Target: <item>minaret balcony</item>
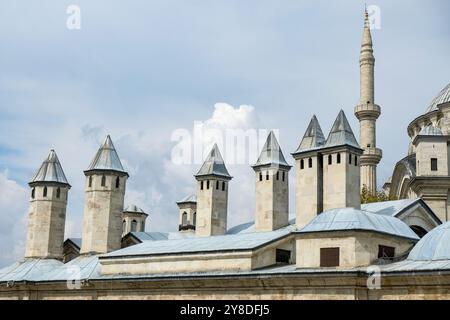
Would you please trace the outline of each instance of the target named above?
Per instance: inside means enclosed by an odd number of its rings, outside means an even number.
[[[362,166],[367,165],[377,165],[380,161],[382,157],[382,150],[377,148],[371,147],[367,148],[364,148],[364,150],[363,154],[360,159],[360,163]]]
[[[370,104],[361,104],[355,107],[355,116],[360,120],[370,119],[377,120],[381,113],[381,109],[379,105],[368,103]]]

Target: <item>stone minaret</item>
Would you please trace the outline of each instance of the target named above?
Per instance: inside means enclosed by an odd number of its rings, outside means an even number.
[[[219,150],[216,143],[195,178],[198,182],[197,187],[197,213],[196,236],[205,236],[222,235],[226,234],[227,226],[228,189],[228,183],[232,178],[229,174]]]
[[[350,207],[360,209],[361,204],[360,199],[360,159],[363,151],[358,144],[346,117],[342,109],[335,121],[324,146],[321,151],[323,158],[323,210],[326,211],[332,209]]]
[[[364,152],[361,158],[361,188],[366,187],[370,194],[376,194],[377,185],[376,168],[382,157],[382,153],[381,149],[376,148],[376,121],[381,113],[380,106],[375,104],[374,81],[374,71],[375,59],[373,53],[373,46],[369,22],[368,12],[365,10],[365,20],[360,59],[360,100],[358,105],[355,109],[355,114],[360,123],[360,145]]]
[[[289,198],[288,177],[291,167],[286,161],[273,131],[270,132],[256,164],[252,166],[256,174],[256,203],[255,226],[255,231],[260,232],[272,231],[289,225]]]
[[[181,200],[176,203],[179,208],[179,231],[182,232],[191,232],[191,233],[195,232],[196,221],[197,203],[197,199],[195,195],[190,195]]]
[[[315,115],[313,116],[298,148],[292,155],[296,161],[296,223],[298,228],[302,228],[323,211],[323,158],[320,152],[325,143],[325,139],[319,123]]]
[[[82,235],[82,246],[80,252],[82,254],[97,254],[110,252],[121,248],[122,220],[126,182],[128,174],[123,168],[120,160],[109,135],[105,141],[100,148],[91,163],[88,169],[84,172],[86,177],[85,190],[85,198],[84,217]]]
[[[62,260],[66,211],[68,192],[71,186],[68,183],[55,151],[51,150],[47,158],[43,163],[29,184],[31,192],[28,225],[27,240],[25,258],[50,258]]]
[[[122,237],[126,235],[131,232],[145,232],[145,228],[146,220],[148,216],[143,210],[135,205],[130,205],[126,207],[123,213],[122,229],[123,233],[122,232]]]

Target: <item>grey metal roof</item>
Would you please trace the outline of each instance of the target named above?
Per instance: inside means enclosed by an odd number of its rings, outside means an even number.
[[[329,147],[347,145],[352,146],[357,148],[361,148],[360,147],[356,139],[350,126],[343,110],[341,110],[338,115],[334,123],[326,141],[325,147]]]
[[[277,140],[273,131],[270,132],[263,147],[260,155],[255,165],[253,165],[253,168],[257,168],[257,167],[270,165],[286,167],[291,167],[286,161],[280,146]]]
[[[372,203],[364,204],[360,205],[362,210],[370,212],[394,217],[400,214],[407,208],[412,206],[412,205],[421,201],[418,197],[415,199],[407,199],[388,201]]]
[[[10,266],[0,269],[0,282],[15,281],[15,282],[22,281],[31,281],[39,279],[42,275],[53,271],[58,267],[63,265],[63,263],[57,260],[51,259],[24,259],[24,260],[17,262]]]
[[[183,239],[195,237],[195,234],[190,233],[174,232],[131,232],[132,235],[136,238],[142,242],[145,241],[155,241],[168,240]]]
[[[323,147],[325,143],[325,138],[319,123],[315,115],[314,115],[311,120],[304,135],[300,144],[296,151],[293,153],[296,154],[302,152],[314,150]]]
[[[223,177],[231,179],[231,177],[226,167],[218,147],[215,143],[212,149],[207,158],[196,175],[196,177],[207,176],[211,175]]]
[[[425,126],[420,132],[419,135],[432,136],[442,136],[443,134],[442,130],[440,128],[430,125],[429,126]]]
[[[425,235],[416,245],[408,256],[408,260],[423,261],[450,260],[450,221],[435,228]]]
[[[120,159],[118,155],[111,139],[109,135],[108,135],[103,143],[100,147],[91,163],[86,171],[95,170],[111,170],[120,172],[124,172],[126,173],[121,163]]]
[[[364,230],[378,232],[406,238],[414,240],[419,240],[418,236],[409,228],[409,226],[399,219],[394,217],[376,214],[352,208],[344,208],[340,209],[334,209],[320,214],[301,230],[298,233],[304,233],[330,231]]]
[[[143,211],[144,210],[140,208],[135,205],[128,205],[124,210],[124,212],[136,213],[147,214]]]
[[[227,230],[227,234],[236,234],[249,233],[256,232],[255,229],[255,221],[251,221],[249,222],[237,225]],[[289,217],[289,225],[291,226],[295,225],[295,222],[296,218],[295,214],[290,214]]]
[[[197,198],[196,195],[190,195],[185,197],[179,201],[177,201],[177,204],[186,203],[195,203],[197,202]]]
[[[61,165],[55,151],[51,150],[49,154],[40,167],[30,182],[30,183],[45,182],[53,182],[60,183],[69,185],[68,183]]]
[[[449,102],[450,100],[450,83],[446,85],[432,101],[426,110],[427,113],[438,109],[438,105],[444,103]]]
[[[196,237],[163,241],[145,241],[139,244],[109,253],[102,256],[107,257],[136,256],[170,254],[183,254],[199,252],[203,253],[221,251],[246,250],[254,249],[260,246],[286,236],[296,227],[292,226],[287,227],[270,232],[247,233],[205,237]]]

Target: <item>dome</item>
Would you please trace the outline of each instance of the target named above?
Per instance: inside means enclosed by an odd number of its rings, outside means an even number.
[[[428,107],[426,111],[427,113],[432,111],[437,110],[437,106],[440,104],[450,101],[450,82],[432,101],[430,105]]]
[[[443,135],[443,134],[440,128],[430,125],[425,127],[420,131],[419,135],[434,136],[439,136]]]
[[[372,231],[415,240],[419,239],[417,235],[409,228],[409,226],[399,219],[391,216],[382,215],[352,208],[344,208],[340,209],[334,209],[320,214],[301,230],[298,233],[326,232],[335,231],[342,231],[359,230]]]
[[[408,260],[421,261],[449,260],[450,260],[450,221],[437,227],[424,236],[415,246],[408,256]]]

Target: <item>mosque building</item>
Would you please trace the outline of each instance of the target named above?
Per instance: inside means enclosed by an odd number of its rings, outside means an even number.
[[[0,270],[0,299],[354,299],[450,299],[450,225],[448,220],[450,181],[450,162],[448,142],[450,135],[450,84],[435,98],[425,114],[414,120],[407,129],[411,139],[408,156],[397,163],[391,179],[384,187],[387,193],[399,200],[362,204],[360,194],[364,186],[372,195],[377,192],[377,166],[383,155],[376,142],[376,122],[381,113],[381,107],[375,103],[374,75],[375,63],[372,38],[366,11],[360,59],[360,99],[354,111],[360,125],[359,141],[355,136],[343,110],[338,111],[332,128],[325,135],[316,116],[312,117],[297,149],[292,152],[292,167],[273,132],[269,134],[257,162],[253,165],[256,203],[254,221],[228,228],[229,189],[233,187],[232,177],[217,145],[213,147],[193,180],[196,192],[177,202],[179,213],[177,232],[146,232],[145,227],[149,215],[134,204],[123,205],[127,181],[132,178],[124,168],[111,138],[107,137],[85,171],[85,195],[83,225],[81,238],[64,238],[66,208],[71,187],[55,151],[51,151],[30,182],[30,200],[25,258]],[[295,214],[290,216],[289,199],[289,173],[295,172]]]

